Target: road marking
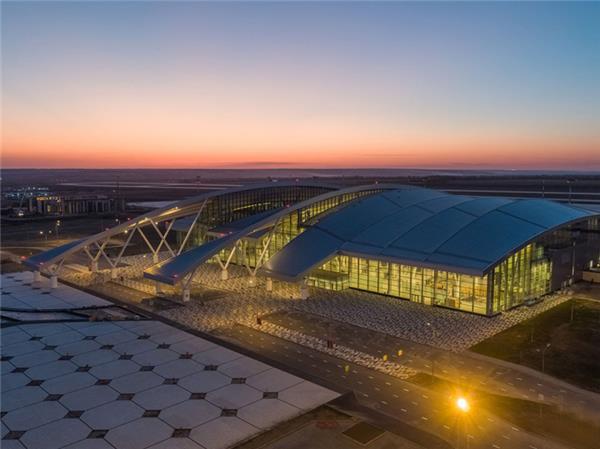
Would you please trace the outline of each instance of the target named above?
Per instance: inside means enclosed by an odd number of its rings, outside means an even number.
[[[424,416],[422,416],[421,419],[425,421],[428,421],[428,418]]]
[[[410,390],[406,388],[401,388],[404,390],[402,391],[409,392]]]
[[[399,399],[399,396],[395,394],[393,394],[393,397],[397,399],[398,397]]]
[[[414,401],[411,401],[412,404],[416,406],[418,405],[418,403]]]
[[[383,400],[379,402],[383,403],[381,404],[387,405],[389,404],[385,401]]]
[[[428,399],[430,397],[426,396],[428,395],[422,394],[422,396],[424,399]]]
[[[393,385],[389,382],[385,382],[386,385],[391,386]]]
[[[407,412],[407,410],[403,408],[401,408],[401,411],[405,413]]]
[[[500,446],[495,444],[492,444],[492,447],[496,449],[500,449]]]
[[[450,427],[449,426],[444,424],[443,426],[446,430],[450,430]]]
[[[521,430],[513,426],[511,427],[513,431],[518,432]]]
[[[510,440],[510,437],[506,435],[502,434],[502,437],[507,440]]]

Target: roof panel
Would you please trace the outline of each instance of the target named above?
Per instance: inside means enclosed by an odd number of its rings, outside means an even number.
[[[440,212],[423,221],[420,225],[413,228],[391,243],[391,247],[407,249],[421,252],[432,253],[456,233],[477,218],[466,213],[453,208],[450,208]]]
[[[433,213],[436,213],[447,209],[451,207],[468,201],[472,198],[469,197],[456,195],[447,195],[445,196],[436,198],[419,203],[419,207],[427,210]]]
[[[68,243],[48,250],[37,254],[30,257],[24,261],[24,264],[30,267],[30,268],[39,269],[45,264],[51,261],[57,257],[66,253],[73,248],[80,244],[85,240],[82,239],[80,240],[76,240]]]
[[[425,220],[431,217],[432,213],[416,206],[410,206],[371,226],[356,236],[352,241],[358,243],[365,243],[371,245],[382,247],[387,246],[396,238]]]
[[[294,239],[266,262],[261,271],[267,275],[274,274],[280,278],[295,279],[304,275],[313,268],[319,266],[335,254],[343,244],[343,240],[337,238],[318,228],[310,228]]]
[[[334,235],[346,240],[350,240],[364,229],[374,224],[389,215],[397,211],[398,207],[392,202],[380,194],[353,203],[326,217],[315,226],[321,228]]]
[[[547,229],[497,211],[492,211],[475,220],[458,232],[445,243],[438,248],[437,252],[462,257],[468,257],[483,260],[492,263],[538,234]]]
[[[241,236],[236,234],[230,234],[224,237],[210,241],[202,245],[189,250],[158,264],[152,266],[144,271],[144,277],[168,284],[174,285],[201,263],[205,262],[224,248],[235,243]]]
[[[455,206],[455,208],[467,213],[477,216],[483,215],[503,205],[513,202],[513,200],[507,198],[497,197],[485,197],[481,198],[474,198],[469,201],[460,204]]]
[[[440,197],[445,197],[449,195],[443,192],[415,187],[407,189],[399,189],[383,193],[382,195],[394,202],[397,205],[401,207],[407,207],[412,205],[421,203],[428,200]]]
[[[589,214],[585,210],[568,206],[555,202],[537,199],[528,199],[524,200],[518,200],[500,207],[498,210],[512,215],[546,228],[553,227],[562,223],[584,217]]]

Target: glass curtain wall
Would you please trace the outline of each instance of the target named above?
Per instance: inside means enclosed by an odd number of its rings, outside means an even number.
[[[273,237],[269,245],[267,256],[270,257],[280,250],[292,240],[304,231],[305,227],[310,225],[315,220],[322,217],[324,213],[331,211],[337,207],[359,198],[371,195],[382,191],[382,189],[373,189],[344,194],[325,199],[314,203],[306,207],[291,213],[281,219],[273,231]]]
[[[491,314],[506,310],[519,305],[530,299],[539,297],[549,292],[551,287],[552,263],[546,255],[543,246],[534,243],[525,247],[494,268],[492,289],[493,305],[491,310],[487,310],[488,276],[474,276],[466,274],[348,256],[337,256],[319,268],[319,271],[328,271],[347,275],[348,280],[344,284],[351,288],[397,297],[428,305],[436,305],[481,314]],[[328,290],[335,288],[327,285]]]
[[[273,230],[271,239],[263,259],[265,261],[296,237],[303,232],[308,223],[321,217],[324,213],[355,199],[381,192],[381,188],[350,193],[346,193],[313,203],[306,207],[292,212],[281,218]],[[243,246],[241,251],[236,251],[231,260],[232,264],[244,264],[245,260],[250,267],[255,267],[266,242],[269,237],[269,232],[258,238],[247,238],[243,240]],[[204,221],[197,229],[193,246],[197,246],[211,239],[206,235],[207,225]],[[304,200],[325,192],[314,193],[311,189],[306,198],[291,201],[287,196],[283,204],[281,198],[275,202],[270,202],[277,207],[282,207]],[[252,210],[247,216],[264,211],[255,207],[249,208],[252,204],[248,204],[244,209],[245,211]],[[221,260],[226,260],[229,254],[229,250],[225,250],[220,253]],[[240,212],[238,207],[234,212]],[[215,223],[214,226],[225,223]],[[238,216],[236,220],[244,217]],[[236,205],[240,200],[236,199]],[[343,285],[340,280],[339,286]],[[244,196],[243,200],[248,198]]]
[[[511,256],[494,268],[493,280],[493,312],[499,312],[520,305],[529,299],[536,298],[550,292],[551,286],[552,262],[545,256],[544,247],[533,242]]]
[[[349,256],[337,256],[322,266],[318,271],[330,271],[346,274],[348,278],[347,285],[352,288],[402,298],[428,305],[437,305],[482,314],[487,314],[488,278],[425,268]]]
[[[209,200],[202,212],[186,245],[186,249],[201,245],[210,239],[205,232],[213,227],[230,223],[258,213],[287,206],[314,197],[332,190],[331,188],[315,186],[300,186],[266,187],[237,192],[225,193]],[[186,232],[177,232],[178,244],[182,241]]]

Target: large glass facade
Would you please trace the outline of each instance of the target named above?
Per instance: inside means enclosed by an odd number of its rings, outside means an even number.
[[[241,249],[232,256],[231,263],[236,264],[246,264],[251,267],[255,267],[268,238],[268,247],[264,256],[263,262],[280,250],[292,240],[304,231],[305,227],[310,225],[312,221],[322,217],[326,213],[350,201],[382,191],[380,188],[349,193],[345,193],[312,203],[305,207],[294,211],[282,217],[271,232],[266,232],[258,237],[244,238]],[[204,224],[198,228],[194,242],[196,246],[212,238],[207,232],[208,228]],[[221,259],[225,260],[229,254],[229,250],[223,250],[220,254]]]
[[[543,245],[532,243],[523,248],[495,267],[493,274],[493,312],[499,312],[520,305],[529,299],[537,298],[551,291],[552,261],[546,256]]]
[[[342,205],[359,198],[371,195],[375,193],[381,192],[381,189],[370,189],[349,193],[345,193],[312,203],[308,206],[290,213],[281,219],[273,231],[273,236],[269,245],[268,254],[269,257],[279,251],[293,239],[303,232],[304,229],[317,219],[323,217],[323,214],[327,213]]]
[[[208,230],[214,227],[227,224],[266,211],[285,207],[333,190],[327,187],[295,185],[278,187],[274,186],[265,187],[228,193],[211,198],[204,207],[191,235],[186,244],[186,248],[197,247],[211,238],[206,234]],[[178,244],[183,240],[186,232],[177,232]]]
[[[319,268],[319,271],[331,271],[347,275],[347,283],[348,287],[405,299],[422,304],[443,306],[486,315],[487,306],[488,278],[444,271],[364,258],[345,256],[337,256]]]
[[[530,244],[505,260],[494,269],[492,276],[476,276],[467,274],[349,256],[337,256],[322,266],[308,278],[309,285],[336,290],[342,286],[396,297],[427,305],[436,305],[481,314],[493,314],[519,305],[529,299],[539,297],[549,292],[552,270],[552,264],[541,245]],[[337,273],[336,282],[328,286],[324,280],[327,272]],[[489,293],[493,295],[492,308],[488,311],[488,291],[491,287]]]

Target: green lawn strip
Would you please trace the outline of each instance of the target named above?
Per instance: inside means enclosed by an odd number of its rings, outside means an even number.
[[[542,371],[542,350],[549,342],[551,346],[545,352],[544,372],[583,388],[600,393],[600,302],[581,299],[572,299],[533,318],[495,335],[472,347],[471,351],[519,364]],[[570,320],[572,311],[574,320]]]

